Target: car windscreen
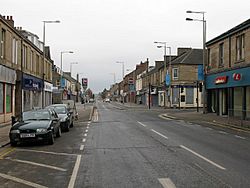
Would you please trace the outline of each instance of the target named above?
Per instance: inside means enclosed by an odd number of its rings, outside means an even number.
[[[31,111],[27,112],[24,112],[23,115],[23,119],[24,121],[31,120],[48,120],[50,119],[50,115],[48,111]]]
[[[66,114],[67,113],[66,108],[66,107],[61,106],[57,106],[55,107],[54,108],[55,112],[59,114]]]

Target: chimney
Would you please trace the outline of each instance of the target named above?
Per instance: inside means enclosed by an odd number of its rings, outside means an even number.
[[[7,16],[7,17],[6,19],[4,15],[4,19],[8,22],[7,23],[13,27],[14,27],[14,21],[12,16]]]

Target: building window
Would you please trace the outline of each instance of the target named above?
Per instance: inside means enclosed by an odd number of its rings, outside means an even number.
[[[34,70],[34,65],[33,62],[34,64],[33,57],[33,51],[30,51],[30,66],[32,73]]]
[[[244,60],[244,54],[245,56],[244,50],[245,52],[244,43],[245,43],[244,40],[245,36],[244,38],[244,34],[241,35],[236,37],[236,61],[239,61]]]
[[[221,43],[219,46],[219,67],[224,66],[224,43]]]
[[[3,114],[4,112],[4,87],[3,83],[0,83],[0,114]]]
[[[0,52],[0,56],[2,59],[5,58],[5,52],[6,38],[6,31],[3,29],[2,28],[1,34],[2,38],[1,39],[1,47],[0,45],[1,49]]]
[[[6,98],[5,96],[6,101],[5,99],[6,103],[5,102],[6,105],[6,113],[11,113],[12,111],[12,86],[8,84],[6,86]]]
[[[23,66],[26,70],[27,68],[27,46],[23,46]]]
[[[211,69],[211,58],[210,55],[211,57],[211,52],[209,48],[207,51],[207,63],[208,69]]]
[[[12,62],[15,64],[17,64],[18,56],[18,43],[17,39],[13,38],[12,41]]]
[[[178,68],[173,68],[173,78],[174,80],[178,80]]]

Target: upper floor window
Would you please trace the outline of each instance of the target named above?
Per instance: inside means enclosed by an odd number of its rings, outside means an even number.
[[[178,68],[173,68],[173,78],[174,80],[178,80]]]
[[[219,46],[219,67],[222,66],[224,66],[224,43],[221,43]]]
[[[244,47],[245,47],[244,42],[245,44],[244,40],[245,41],[244,39],[245,37],[243,33],[242,35],[240,35],[236,37],[236,61],[239,61],[244,59],[244,54],[245,56],[244,51],[245,50]]]
[[[1,35],[2,37],[0,43],[1,41],[0,49],[1,47],[0,52],[0,58],[5,58],[5,52],[6,38],[6,31],[3,29],[2,28]]]
[[[207,64],[208,68],[211,68],[211,58],[210,55],[211,57],[211,52],[209,48],[207,51]]]
[[[23,55],[22,53],[23,57],[23,67],[27,69],[28,65],[27,64],[27,46],[23,46]]]
[[[32,73],[34,70],[34,53],[31,49],[30,54],[30,66]]]
[[[15,38],[13,38],[12,41],[12,62],[15,64],[19,63],[17,62],[18,60],[18,40]]]

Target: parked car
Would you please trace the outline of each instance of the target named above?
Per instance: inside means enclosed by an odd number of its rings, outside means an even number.
[[[9,133],[10,143],[12,146],[16,146],[18,143],[29,142],[41,141],[46,142],[51,145],[54,144],[54,137],[60,137],[61,135],[61,129],[58,115],[57,114],[54,110],[48,109],[42,109],[40,110],[36,110],[24,112],[23,115],[22,120],[15,123],[11,128]]]
[[[105,102],[109,102],[108,103],[111,101],[109,100],[111,99],[107,98],[106,97]]]
[[[74,119],[73,116],[73,112],[69,110],[71,109],[65,104],[53,104],[55,105],[51,105],[47,107],[45,108],[47,108],[55,110],[55,111],[58,115],[60,119],[60,125],[62,130],[68,132],[70,129],[70,127],[73,127],[73,123]]]
[[[89,101],[89,103],[94,103],[94,99],[92,98],[90,98]]]
[[[75,101],[73,100],[62,100],[62,103],[67,105],[68,110],[71,112],[72,112],[73,119],[76,120],[78,119],[78,113],[76,107]]]

